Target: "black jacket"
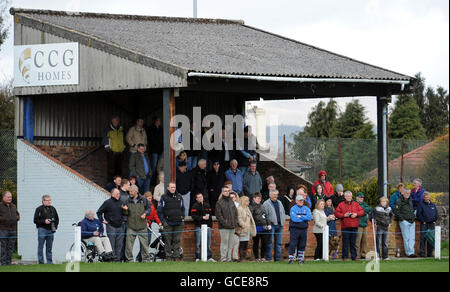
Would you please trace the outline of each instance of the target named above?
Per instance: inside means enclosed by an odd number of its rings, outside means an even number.
[[[270,221],[268,220],[267,215],[265,209],[262,204],[257,204],[253,201],[252,201],[249,207],[250,210],[252,214],[256,226],[266,226],[270,225]]]
[[[190,171],[182,172],[178,169],[176,171],[176,188],[178,192],[179,193],[184,195],[185,194],[189,193],[192,189],[192,174]]]
[[[202,204],[195,202],[191,209],[191,215],[194,222],[195,227],[201,227],[201,225],[205,224],[209,227],[212,227],[212,215],[211,213],[212,211],[210,206],[209,203],[205,202]],[[210,215],[208,220],[204,220],[203,218],[206,214]]]
[[[41,205],[35,210],[34,219],[34,225],[35,223],[37,228],[44,228],[48,230],[51,230],[51,226],[50,224],[46,224],[45,221],[47,219],[54,219],[55,227],[57,228],[59,224],[59,219],[58,214],[56,210],[53,206],[47,206]]]
[[[280,199],[280,200],[282,203],[285,210],[285,214],[288,215],[290,214],[290,210],[295,204],[295,193],[294,196],[292,198],[288,195],[290,194],[284,194]]]
[[[157,211],[158,212],[158,216],[162,223],[166,223],[171,226],[178,226],[182,224],[184,220],[185,207],[181,196],[177,191],[173,194],[167,191],[160,199]]]
[[[208,200],[207,175],[206,169],[202,170],[197,166],[196,168],[192,170],[192,185],[191,198],[195,198],[196,194],[201,193],[202,193],[205,200]]]
[[[110,194],[111,192],[114,188],[116,188],[120,189],[120,186],[118,186],[113,182],[112,182],[108,184],[104,187],[105,191],[106,189]]]
[[[97,217],[102,223],[105,219],[108,223],[108,224],[116,228],[117,228],[121,227],[124,221],[124,217],[122,211],[122,202],[119,197],[119,200],[114,199],[116,198],[111,197],[111,198],[105,201],[100,207],[97,212]]]
[[[158,129],[155,125],[153,125],[149,127],[147,131],[148,135],[148,153],[152,154],[153,153],[161,154],[163,152],[164,144],[163,146],[164,140],[163,132],[163,128],[161,125]]]
[[[216,172],[213,168],[213,170],[208,172],[207,175],[207,183],[208,195],[211,203],[212,202],[217,202],[218,198],[220,195],[222,191],[222,187],[224,186],[226,179],[225,175],[223,171],[219,169],[219,172]]]

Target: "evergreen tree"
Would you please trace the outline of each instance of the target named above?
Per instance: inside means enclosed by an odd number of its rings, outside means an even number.
[[[396,102],[393,110],[389,117],[389,137],[393,139],[399,139],[403,138],[406,139],[423,140],[426,138],[425,131],[421,123],[420,118],[420,111],[418,106],[412,95],[401,95]]]
[[[423,125],[426,131],[426,134],[429,139],[433,139],[437,137],[443,133],[449,122],[448,109],[448,101],[449,99],[447,91],[441,87],[438,88],[436,92],[432,87],[428,87],[426,91],[426,101],[423,112]]]
[[[355,100],[347,104],[345,111],[339,117],[336,123],[336,127],[333,131],[334,137],[349,138],[357,138],[371,139],[375,138],[375,134],[372,132],[373,126],[367,119],[365,115],[365,110],[364,106],[359,103],[359,100],[355,99]],[[371,129],[368,131],[366,130]]]

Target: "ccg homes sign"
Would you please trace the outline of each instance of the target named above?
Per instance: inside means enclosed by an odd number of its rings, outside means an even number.
[[[14,87],[42,86],[59,85],[71,85],[78,84],[79,80],[79,43],[57,43],[53,44],[14,46]]]

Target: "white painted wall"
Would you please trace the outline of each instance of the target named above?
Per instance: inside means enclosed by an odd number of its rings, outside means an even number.
[[[23,261],[37,261],[37,229],[33,222],[35,209],[42,204],[41,199],[44,194],[50,195],[52,199],[52,205],[56,208],[60,218],[60,222],[53,245],[53,263],[60,263],[66,261],[66,254],[74,240],[74,231],[72,224],[83,219],[85,211],[90,209],[96,211],[99,207],[108,197],[106,193],[80,178],[37,151],[19,139],[17,145],[17,163],[18,207],[21,217],[18,226],[18,252]]]

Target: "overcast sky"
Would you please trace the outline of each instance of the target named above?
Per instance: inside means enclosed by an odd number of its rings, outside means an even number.
[[[284,0],[198,0],[198,17],[209,18],[242,19],[248,25],[256,27],[362,61],[404,74],[412,76],[419,72],[426,78],[427,85],[449,87],[449,0],[316,0],[312,1]],[[193,0],[14,0],[9,0],[11,6],[23,8],[147,15],[193,17]],[[279,115],[281,123],[305,126],[308,111],[319,102],[315,100],[298,100],[294,101],[253,103]],[[0,82],[11,79],[13,74],[13,33],[0,51]],[[376,103],[374,97],[360,98],[362,104],[366,107],[368,117],[376,124]],[[338,99],[342,110],[350,99]]]

